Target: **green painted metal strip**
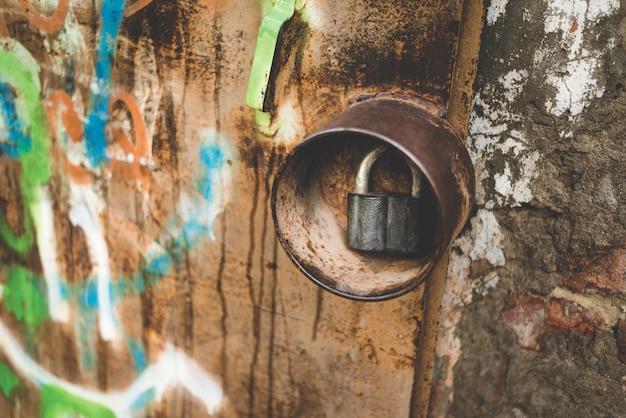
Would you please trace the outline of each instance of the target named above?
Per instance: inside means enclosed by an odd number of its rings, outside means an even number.
[[[277,44],[278,36],[281,28],[293,15],[295,11],[295,0],[278,0],[273,8],[262,20],[259,31],[250,75],[246,97],[246,104],[250,107],[259,111],[264,111],[263,107],[268,86],[271,69]]]

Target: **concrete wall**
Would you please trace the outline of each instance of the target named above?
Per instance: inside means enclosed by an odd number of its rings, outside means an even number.
[[[525,417],[548,416],[623,416],[626,407],[624,385],[626,375],[623,322],[625,317],[626,155],[624,150],[626,103],[624,88],[625,70],[626,14],[624,1],[565,1],[551,2],[494,0],[488,3],[472,112],[468,144],[477,172],[477,211],[464,235],[458,239],[452,253],[438,347],[440,375],[431,406],[434,416],[454,416]]]

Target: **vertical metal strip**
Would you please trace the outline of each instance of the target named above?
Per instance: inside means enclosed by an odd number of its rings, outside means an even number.
[[[447,104],[447,120],[465,144],[466,141],[473,91],[473,85],[477,70],[482,30],[484,22],[485,6],[484,0],[468,0],[464,1],[455,54],[455,61],[453,69],[449,100]],[[449,248],[434,270],[426,284],[423,306],[423,320],[416,355],[413,388],[411,397],[410,418],[427,418],[429,412],[432,378],[434,368],[435,354],[439,320],[441,313],[441,305],[445,289],[445,283],[450,252]]]

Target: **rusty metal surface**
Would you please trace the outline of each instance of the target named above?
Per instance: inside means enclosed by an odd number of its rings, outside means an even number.
[[[383,300],[400,295],[414,288],[425,279],[468,219],[474,192],[474,178],[471,160],[463,144],[446,123],[418,101],[383,95],[379,98],[366,101],[353,106],[306,139],[294,149],[277,174],[272,195],[272,205],[275,225],[281,244],[292,260],[307,277],[328,290],[339,295],[360,300]],[[348,248],[346,241],[346,191],[353,189],[355,173],[360,159],[380,142],[387,143],[418,167],[428,184],[425,188],[424,199],[429,209],[423,214],[425,224],[433,225],[432,235],[426,234],[426,241],[417,257],[401,257],[356,252]],[[390,173],[389,183],[402,184],[410,191],[411,181],[401,178],[408,174],[395,171],[403,165],[392,164],[385,169]]]
[[[282,30],[272,81],[272,131],[260,132],[243,100],[264,5],[243,0],[127,0],[117,36],[110,35],[105,45],[116,46],[109,60],[99,60],[102,4],[123,4],[120,0],[93,2],[60,0],[61,11],[70,8],[59,32],[24,11],[21,2],[1,2],[0,27],[3,48],[14,45],[28,52],[42,87],[39,101],[65,107],[48,125],[52,177],[45,186],[49,193],[55,242],[21,254],[0,243],[3,267],[27,269],[37,283],[42,282],[41,254],[55,249],[61,277],[75,293],[69,294],[70,316],[66,324],[47,317],[33,336],[31,361],[81,391],[85,388],[106,396],[127,390],[139,376],[130,346],[104,341],[93,324],[96,308],[79,309],[78,297],[91,281],[90,237],[69,218],[71,189],[77,184],[102,202],[102,241],[108,248],[112,283],[132,286],[114,304],[122,334],[136,342],[148,368],[161,360],[167,346],[195,362],[195,372],[209,374],[224,389],[224,399],[218,416],[408,416],[417,343],[422,321],[423,286],[403,297],[377,304],[356,303],[330,295],[303,278],[278,245],[271,219],[270,188],[279,164],[296,143],[347,107],[349,97],[384,89],[422,95],[444,108],[447,99],[461,2],[391,2],[311,0]],[[100,62],[110,63],[111,113],[105,137],[111,161],[96,171],[82,165],[92,154],[72,147],[89,114],[95,67]],[[13,231],[20,232],[29,206],[21,198],[19,183],[23,162],[0,156],[0,207]],[[160,401],[147,399],[146,416],[207,416],[205,403],[182,387],[171,386]],[[338,156],[324,155],[333,175],[322,179],[321,192],[336,217],[344,195],[336,191],[350,180],[344,162],[356,163],[361,144]],[[198,239],[184,244],[179,233],[186,223],[204,217],[192,215],[208,181],[213,185],[215,218]],[[0,396],[0,411],[37,417],[41,388],[25,380],[24,389],[11,399]],[[378,176],[373,186],[403,193],[410,182],[408,169],[397,167],[395,179]],[[146,271],[155,247],[173,259],[155,281]],[[12,313],[3,308],[0,316],[25,348],[29,342]],[[199,156],[211,148],[224,158],[217,172],[208,169]],[[7,356],[6,341],[0,338],[0,359],[23,378],[28,374]],[[31,1],[43,17],[54,15],[55,2]],[[397,166],[397,157],[389,156],[380,161],[379,172]],[[155,382],[167,381],[168,375],[159,375]],[[5,270],[0,281],[7,286]]]

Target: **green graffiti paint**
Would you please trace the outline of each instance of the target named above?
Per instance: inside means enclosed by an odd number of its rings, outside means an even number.
[[[24,178],[33,185],[45,184],[50,176],[50,167],[48,158],[49,152],[49,146],[47,138],[47,128],[44,108],[40,95],[40,88],[36,77],[27,66],[23,65],[15,55],[8,51],[0,50],[0,79],[17,89],[18,99],[23,100],[23,105],[26,115],[20,115],[25,118],[25,126],[29,129],[31,140],[31,149],[26,152],[20,154],[24,170]]]
[[[250,107],[259,111],[264,111],[264,103],[279,33],[282,26],[286,22],[292,17],[295,11],[295,0],[277,0],[275,5],[264,17],[260,25],[248,86],[246,97],[246,104]],[[266,1],[264,7],[268,6]]]
[[[103,405],[76,396],[54,385],[47,385],[42,388],[41,397],[41,418],[64,418],[70,416],[77,416],[88,418],[116,418],[115,414],[108,408]]]
[[[24,213],[23,232],[19,235],[15,234],[7,222],[3,214],[0,212],[0,237],[2,237],[12,249],[22,254],[27,253],[32,247],[34,239],[32,220],[29,212],[25,211]]]
[[[11,370],[7,364],[0,360],[0,387],[6,398],[10,397],[14,389],[20,385],[20,381],[16,374]]]
[[[31,140],[31,147],[27,150],[20,146],[19,158],[22,163],[21,189],[24,206],[32,207],[37,198],[37,187],[47,183],[51,173],[49,159],[49,148],[45,113],[40,94],[40,89],[37,72],[32,69],[28,63],[24,64],[15,52],[0,49],[0,81],[8,84],[15,89],[17,97],[17,108],[19,117],[23,119],[23,123]],[[29,216],[25,214],[24,231],[19,235],[15,234],[9,226],[3,213],[0,213],[0,236],[11,248],[20,253],[27,253],[33,245],[33,228]]]
[[[24,322],[28,329],[34,333],[35,329],[49,316],[46,302],[36,285],[36,280],[29,271],[21,267],[12,267],[8,273],[8,279],[4,285],[3,290],[3,301],[8,311],[14,315],[19,320]]]

